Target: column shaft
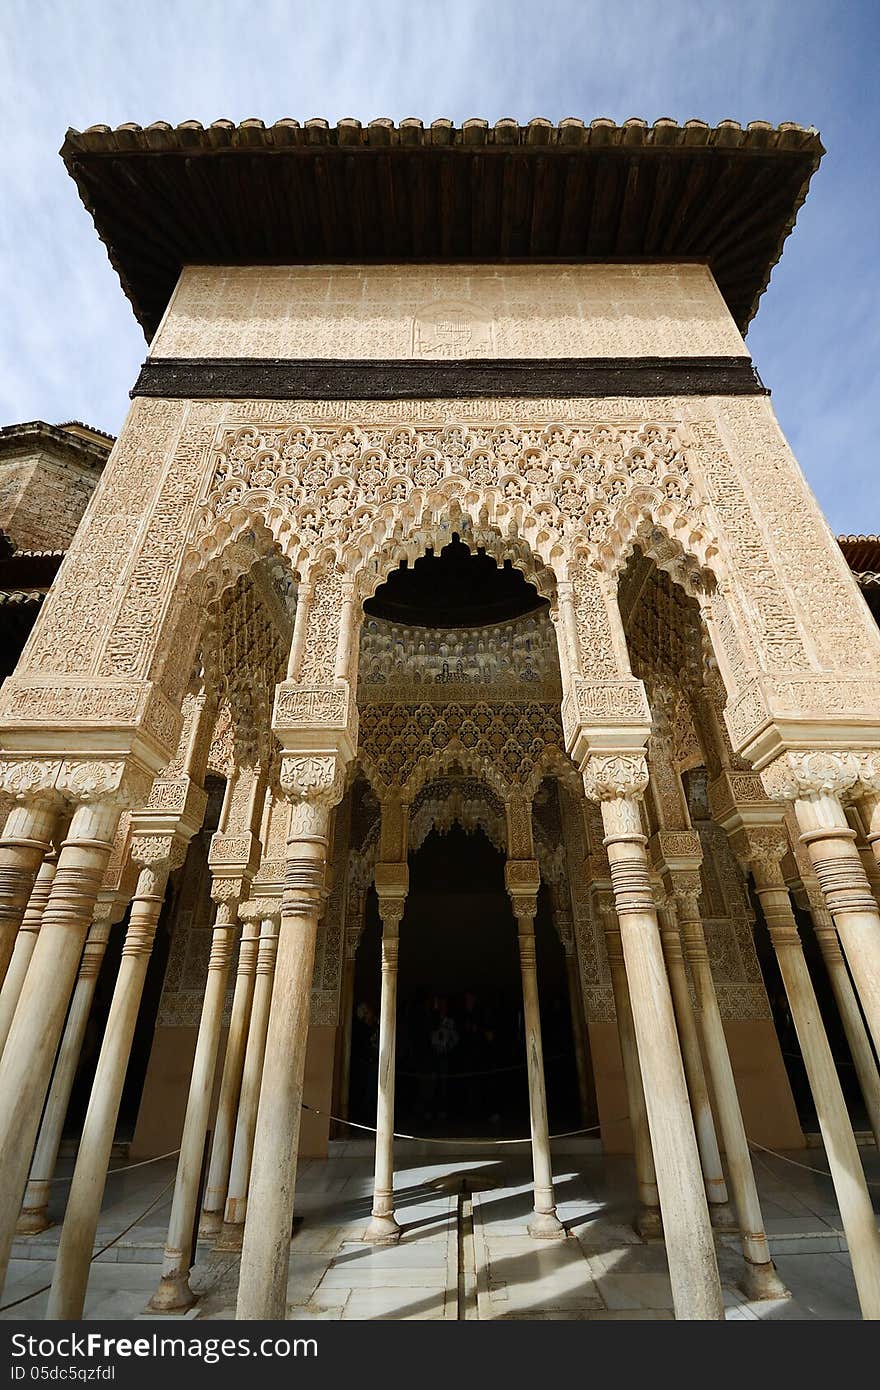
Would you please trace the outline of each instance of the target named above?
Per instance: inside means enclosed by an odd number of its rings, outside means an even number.
[[[247,1039],[251,1012],[258,945],[259,925],[251,919],[244,924],[239,946],[239,957],[211,1154],[200,1225],[200,1235],[211,1236],[218,1232],[222,1223],[227,1191]]]
[[[110,921],[93,922],[88,933],[44,1111],[17,1228],[18,1233],[36,1234],[51,1225],[47,1209],[65,1121],[102,961],[110,931]]]
[[[523,998],[525,1043],[529,1094],[531,1141],[534,1187],[534,1214],[528,1225],[529,1234],[534,1238],[551,1239],[564,1236],[565,1232],[557,1217],[553,1183],[537,977],[533,916],[519,914],[517,920]]]
[[[0,1283],[4,1277],[45,1097],[83,947],[120,814],[118,807],[90,803],[77,808],[62,848],[43,922],[0,1064],[0,1171],[4,1176],[0,1192]]]
[[[645,1239],[662,1235],[658,1193],[636,1037],[618,922],[613,907],[602,909],[603,925],[615,1004],[619,1039],[633,1145],[640,1209],[636,1224],[637,1230]]]
[[[191,1243],[220,1037],[229,966],[236,933],[236,900],[221,901],[217,907],[205,990],[188,1097],[160,1284],[148,1305],[156,1312],[184,1311],[197,1300],[189,1285],[190,1260],[195,1256]]]
[[[880,1149],[880,1076],[876,1060],[831,917],[827,910],[817,908],[811,904],[814,930],[830,980],[859,1082],[869,1121],[878,1149]]]
[[[2,1053],[35,946],[44,911],[48,901],[57,866],[58,850],[50,850],[40,865],[20,928],[16,936],[11,960],[0,990],[0,1053]]]
[[[596,1114],[596,1101],[587,1031],[580,984],[577,949],[574,945],[571,951],[566,951],[566,971],[573,1042],[577,1074],[580,1109],[582,1122],[591,1122]]]
[[[637,802],[624,796],[601,802],[615,902],[617,910],[643,1080],[676,1317],[680,1319],[723,1319],[723,1307],[718,1269],[674,1015],[649,880],[648,865]]]
[[[82,1318],[92,1252],[105,1188],[118,1114],[152,947],[163,903],[168,871],[166,866],[142,867],[134,895],[120,963],[79,1146],[60,1239],[47,1312],[49,1318],[77,1320]]]
[[[698,1005],[698,1014],[705,1052],[711,1076],[745,1262],[744,1291],[752,1298],[783,1298],[786,1293],[771,1260],[749,1147],[710,965],[705,937],[696,898],[682,894],[677,900],[685,949],[690,966]]]
[[[787,892],[778,866],[753,862],[754,879],[777,959],[809,1080],[850,1254],[863,1318],[880,1320],[880,1236],[852,1128],[804,956]]]
[[[253,996],[224,1216],[224,1225],[218,1240],[218,1248],[240,1249],[246,1210],[261,1080],[263,1073],[268,1025],[278,939],[278,924],[273,918],[267,918],[261,925]]]
[[[728,1196],[703,1064],[698,1032],[682,951],[681,940],[672,907],[664,906],[658,911],[662,949],[666,964],[695,1130],[711,1217],[715,1225],[730,1225],[732,1220],[728,1207]]]
[[[238,1319],[285,1318],[289,1257],[311,989],[318,922],[323,894],[329,808],[306,803],[294,806],[275,975],[243,1241],[237,1312]],[[311,820],[300,813],[312,811]]]
[[[377,1107],[374,1185],[371,1218],[364,1239],[377,1242],[393,1242],[400,1238],[400,1228],[394,1216],[394,1117],[399,927],[404,907],[404,899],[380,900],[380,913],[383,922],[381,995],[380,1004]]]

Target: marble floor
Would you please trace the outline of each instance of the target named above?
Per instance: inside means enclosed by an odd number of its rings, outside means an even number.
[[[297,1181],[297,1223],[291,1247],[287,1310],[291,1319],[539,1319],[619,1320],[672,1318],[672,1302],[663,1244],[643,1241],[633,1232],[634,1180],[631,1160],[598,1154],[594,1145],[571,1146],[553,1156],[559,1213],[567,1239],[534,1243],[525,1231],[531,1203],[528,1158],[489,1147],[469,1149],[466,1156],[400,1143],[396,1171],[397,1216],[404,1232],[397,1246],[374,1247],[362,1241],[369,1217],[372,1161],[368,1143],[334,1143],[330,1159],[301,1162]],[[825,1168],[822,1149],[810,1149],[782,1158],[760,1155],[755,1163],[768,1235],[778,1270],[792,1294],[790,1300],[750,1303],[738,1289],[741,1260],[734,1237],[719,1234],[717,1244],[728,1319],[859,1319],[856,1293],[830,1180],[796,1165]],[[85,1313],[87,1319],[141,1319],[156,1282],[170,1205],[173,1159],[110,1178],[96,1243],[98,1251],[158,1198],[154,1209],[93,1262]],[[59,1228],[57,1224],[41,1235],[17,1239],[2,1300],[4,1319],[44,1317],[48,1294],[39,1291],[50,1281]],[[201,1241],[192,1284],[202,1296],[189,1317],[215,1319],[233,1317],[239,1257],[216,1253]],[[880,1198],[880,1160],[874,1151],[861,1150],[875,1198]],[[64,1184],[56,1185],[53,1213],[62,1215]]]

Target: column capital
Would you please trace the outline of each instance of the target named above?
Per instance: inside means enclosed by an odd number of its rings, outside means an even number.
[[[277,896],[259,896],[248,899],[239,906],[238,913],[239,919],[244,923],[261,923],[268,920],[273,921],[276,925],[280,922],[281,906],[281,894]]]
[[[31,804],[40,801],[49,805],[60,804],[61,794],[55,785],[62,765],[60,760],[4,758],[0,762],[0,791],[16,802]]]
[[[304,751],[295,753],[287,752],[282,757],[279,782],[282,793],[294,808],[306,807],[315,812],[329,813],[331,809],[341,801],[344,792],[346,763],[335,751],[319,752]],[[300,815],[299,819],[308,824],[314,817],[307,815]],[[294,818],[292,814],[291,823],[292,830]]]
[[[785,883],[780,863],[790,849],[789,835],[783,823],[762,825],[742,825],[730,834],[730,844],[735,855],[745,869],[758,865],[765,875],[778,875],[778,882]]]
[[[383,928],[383,936],[397,936],[406,906],[406,901],[405,897],[392,896],[388,897],[380,895],[378,904],[379,908],[379,913]]]
[[[761,781],[768,796],[775,801],[807,799],[825,794],[839,795],[850,790],[860,781],[863,768],[868,779],[872,776],[879,755],[845,750],[820,749],[808,750],[789,750],[782,753],[760,771]]]
[[[645,750],[629,750],[624,752],[594,753],[589,754],[582,768],[584,787],[587,798],[592,801],[605,802],[621,799],[641,799],[648,785],[649,777]]]
[[[182,866],[186,858],[190,839],[174,833],[163,833],[139,828],[133,831],[129,850],[131,861],[139,867],[148,867],[155,870],[167,868],[169,873]]]
[[[407,862],[396,862],[380,861],[375,864],[374,871],[374,877],[377,894],[380,900],[380,912],[382,902],[390,902],[395,899],[404,902],[409,890],[409,871]]]
[[[540,885],[540,870],[536,859],[507,859],[505,866],[505,888],[511,899],[514,915],[519,919],[525,918],[533,919],[537,912],[537,896]]]
[[[661,875],[673,870],[694,871],[698,872],[703,859],[701,842],[698,831],[686,829],[657,831],[649,840],[648,851],[652,867]]]

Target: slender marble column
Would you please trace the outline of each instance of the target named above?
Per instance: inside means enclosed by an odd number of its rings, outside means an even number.
[[[682,950],[682,944],[674,911],[670,904],[664,903],[658,906],[661,943],[669,980],[695,1130],[713,1227],[728,1228],[736,1224],[730,1207],[703,1064],[698,1031]]]
[[[880,1075],[874,1053],[855,994],[834,924],[818,885],[813,888],[805,885],[814,931],[827,971],[859,1082],[868,1118],[878,1149],[880,1149]]]
[[[633,1138],[634,1156],[640,1209],[635,1223],[637,1231],[645,1239],[661,1237],[662,1233],[659,1198],[634,1024],[624,961],[620,930],[612,899],[609,894],[607,901],[599,900],[615,1005],[630,1124]]]
[[[48,1213],[50,1190],[63,1134],[63,1130],[99,974],[111,928],[111,912],[116,903],[106,903],[106,915],[93,921],[88,933],[58,1054],[17,1226],[18,1234],[36,1234],[52,1225]]]
[[[108,1171],[116,1124],[148,966],[170,869],[182,861],[185,845],[173,861],[164,855],[141,867],[132,903],[121,959],[80,1142],[60,1239],[47,1312],[49,1318],[75,1320],[82,1318],[92,1253]]]
[[[281,785],[292,799],[287,865],[275,975],[243,1241],[237,1310],[238,1319],[283,1319],[285,1315],[289,1257],[311,989],[318,922],[325,891],[325,870],[331,809],[343,796],[343,764],[335,756],[311,753],[282,758]]]
[[[198,1197],[198,1187],[204,1151],[221,1030],[229,967],[237,929],[237,899],[230,898],[217,903],[207,977],[189,1091],[160,1283],[149,1304],[153,1312],[183,1312],[194,1304],[196,1297],[189,1286],[189,1272],[195,1253],[190,1247]]]
[[[44,911],[48,901],[58,861],[58,849],[50,847],[38,871],[23,919],[15,940],[12,957],[0,993],[0,1053],[2,1053],[36,942]]]
[[[383,925],[382,940],[382,962],[379,1039],[377,1112],[374,1185],[371,1220],[365,1233],[365,1240],[380,1243],[393,1243],[399,1239],[401,1232],[394,1213],[394,1121],[398,954],[400,925],[405,909],[405,897],[379,897],[379,910]]]
[[[267,1032],[278,941],[278,917],[265,917],[261,924],[253,995],[223,1225],[214,1248],[233,1251],[241,1249],[258,1109],[260,1087],[264,1065]]]
[[[0,1219],[0,1285],[5,1276],[28,1170],[51,1074],[84,944],[121,810],[115,805],[88,803],[77,807],[61,850],[50,898],[0,1064]]]
[[[783,875],[777,858],[754,856],[751,862],[753,877],[778,962],[810,1085],[849,1249],[862,1314],[865,1319],[880,1320],[880,1235],[854,1135],[806,963]]]
[[[537,905],[535,896],[511,892],[511,898],[517,925],[523,996],[525,1041],[529,1095],[534,1198],[534,1213],[528,1225],[528,1234],[534,1239],[557,1239],[565,1236],[565,1230],[557,1217],[553,1182],[536,965],[534,922]]]
[[[13,951],[16,937],[31,894],[39,867],[48,849],[57,820],[57,798],[49,792],[29,798],[9,811],[0,842],[0,982],[4,979]]]
[[[723,1320],[721,1287],[690,1106],[649,877],[649,869],[637,797],[642,795],[648,780],[644,754],[590,755],[583,773],[587,796],[600,802],[641,1065],[676,1317],[680,1319]]]
[[[242,1077],[251,1011],[258,950],[259,924],[252,916],[244,922],[239,947],[239,956],[213,1140],[211,1156],[200,1223],[199,1234],[207,1237],[218,1234],[222,1223],[227,1191]]]
[[[810,859],[838,933],[860,1003],[876,1049],[880,1052],[880,913],[854,841],[856,832],[850,828],[838,796],[833,791],[819,791],[795,799],[794,809]]]
[[[576,945],[572,943],[571,948],[565,947],[566,974],[578,1086],[579,1103],[582,1122],[591,1122],[596,1114],[596,1100],[583,1005]]]
[[[698,904],[700,888],[699,874],[673,873],[669,876],[673,889],[679,888],[675,898],[685,950],[695,989],[701,1033],[712,1082],[740,1233],[745,1265],[742,1287],[751,1299],[786,1298],[787,1292],[776,1271],[770,1255],[749,1147],[710,965],[707,946]]]

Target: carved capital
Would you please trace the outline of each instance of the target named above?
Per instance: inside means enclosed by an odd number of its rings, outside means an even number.
[[[640,799],[647,787],[649,779],[645,752],[628,752],[624,753],[590,754],[582,773],[586,796],[593,801],[604,802],[619,799]]]
[[[5,759],[0,761],[0,791],[18,802],[32,802],[39,799],[50,800],[57,800],[56,781],[61,768],[61,762],[38,759],[17,760]]]
[[[756,867],[767,872],[778,872],[782,882],[781,861],[789,851],[790,845],[785,825],[743,826],[736,830],[730,837],[731,846],[735,855],[744,866]]]
[[[379,894],[379,913],[383,926],[383,935],[396,936],[405,911],[406,903],[405,897],[395,896],[384,896]]]
[[[128,762],[94,758],[83,760],[65,760],[58,774],[56,785],[66,798],[75,804],[98,803],[131,807],[146,802],[153,778],[145,768]]]
[[[538,862],[533,859],[508,859],[505,865],[505,886],[511,900],[513,913],[518,920],[526,919],[533,920],[537,912],[537,895],[540,885],[540,872]]]
[[[249,899],[240,905],[238,912],[239,919],[246,923],[255,923],[270,920],[277,925],[280,920],[281,908],[281,896],[279,892],[278,896],[260,896]]]
[[[182,866],[185,860],[188,848],[188,841],[179,837],[172,833],[159,833],[141,832],[133,835],[130,845],[130,855],[132,862],[139,866],[155,868],[167,867],[169,873]]]
[[[860,779],[859,755],[848,751],[820,750],[787,750],[761,771],[761,781],[769,797],[775,801],[800,799],[825,793],[841,794],[854,786]]]
[[[409,890],[409,872],[407,862],[377,862],[374,869],[376,890],[380,900],[380,906],[383,901],[389,901],[393,899],[404,900]]]
[[[333,753],[323,754],[303,753],[286,755],[282,757],[279,781],[282,792],[291,803],[306,802],[330,809],[342,799],[344,789],[345,767],[340,757]]]

